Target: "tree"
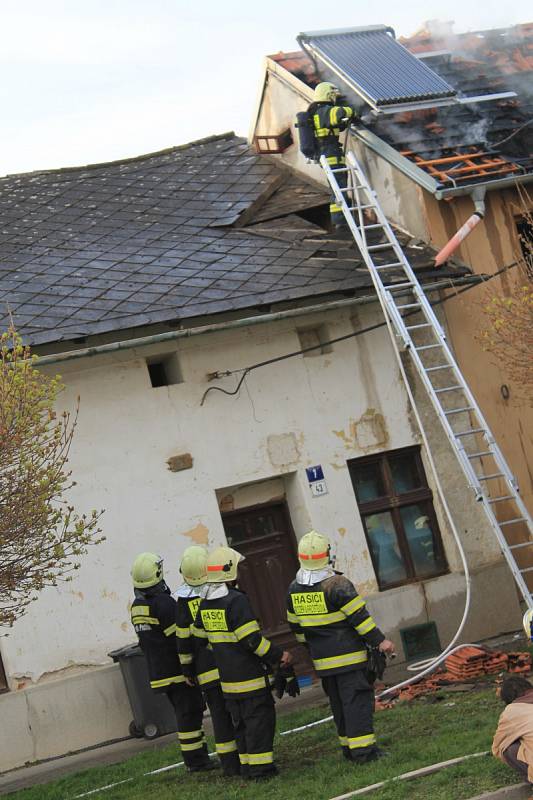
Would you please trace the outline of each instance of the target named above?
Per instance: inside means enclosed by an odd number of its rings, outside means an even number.
[[[26,612],[28,606],[45,586],[56,586],[59,580],[72,580],[72,573],[80,568],[80,557],[86,553],[88,546],[100,543],[103,539],[98,524],[102,512],[93,511],[88,514],[78,514],[65,498],[69,490],[75,485],[67,466],[71,444],[77,424],[78,407],[72,417],[67,411],[57,415],[55,409],[56,401],[63,387],[59,376],[50,377],[37,368],[37,360],[12,326],[8,331],[0,336],[0,626],[10,626]]]

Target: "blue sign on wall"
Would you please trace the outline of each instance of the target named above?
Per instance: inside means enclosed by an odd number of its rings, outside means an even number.
[[[306,471],[308,482],[311,483],[324,480],[323,470],[321,465],[318,465],[307,468],[306,467]]]

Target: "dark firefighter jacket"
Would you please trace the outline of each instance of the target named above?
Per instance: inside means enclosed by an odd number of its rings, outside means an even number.
[[[339,139],[339,135],[347,126],[354,116],[354,110],[349,106],[338,106],[323,102],[311,104],[309,111],[312,115],[314,131],[320,155],[325,155],[329,164],[333,166],[344,163],[343,151]]]
[[[199,639],[194,637],[193,628],[201,600],[199,596],[186,598],[178,596],[176,608],[176,632],[179,657],[184,674],[194,676],[197,680],[200,688],[205,689],[211,688],[219,683],[219,674],[211,646],[199,646]]]
[[[385,638],[368,612],[364,600],[358,594],[352,583],[343,575],[337,574],[311,586],[300,584],[295,580],[289,587],[287,600],[288,610],[288,621],[298,641],[304,642],[308,645],[315,669],[319,676],[323,677],[366,667],[367,657],[366,645],[377,647]]]
[[[149,674],[151,688],[157,692],[163,692],[172,684],[185,682],[181,669],[177,652],[175,632],[176,632],[176,604],[165,584],[163,583],[146,590],[135,590],[135,598],[131,610],[131,620],[137,634],[140,646],[145,656]]]
[[[258,623],[254,616],[247,596],[239,590],[229,588],[228,594],[220,598],[208,600],[202,599],[193,630],[195,637],[200,639],[200,643],[211,646],[220,675],[221,689],[227,699],[246,698],[269,687],[268,675],[265,665],[276,666],[280,662],[282,655],[281,649],[263,637]]]

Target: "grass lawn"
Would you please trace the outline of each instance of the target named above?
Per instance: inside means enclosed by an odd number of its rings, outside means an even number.
[[[90,769],[48,784],[5,795],[12,800],[72,800],[78,794],[121,780],[134,779],[91,797],[106,800],[177,800],[269,800],[291,800],[304,797],[308,800],[327,800],[335,796],[417,768],[463,755],[490,749],[493,732],[502,706],[495,696],[493,686],[488,686],[465,693],[442,692],[434,696],[399,705],[376,714],[376,730],[380,744],[390,755],[373,764],[357,768],[342,758],[332,722],[281,738],[279,732],[323,717],[329,712],[325,704],[279,718],[275,748],[276,760],[282,774],[268,782],[250,784],[239,779],[222,779],[216,771],[206,775],[187,775],[183,768],[145,777],[143,773],[180,760],[178,747],[170,746],[162,750],[145,752],[117,765]],[[518,781],[515,773],[488,755],[416,781],[395,783],[368,795],[373,800],[459,800]]]

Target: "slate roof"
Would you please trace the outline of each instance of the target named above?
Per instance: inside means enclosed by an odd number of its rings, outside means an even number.
[[[303,181],[269,159],[254,154],[243,139],[229,133],[133,159],[90,166],[8,176],[0,180],[0,304],[3,329],[9,324],[8,308],[19,331],[31,345],[59,342],[164,323],[173,328],[190,317],[267,306],[273,303],[339,292],[360,291],[371,286],[369,276],[350,243],[331,242],[324,230],[293,212],[323,206],[329,199],[323,187]],[[433,276],[445,274],[431,270],[433,252],[424,246],[413,249],[414,265]]]

